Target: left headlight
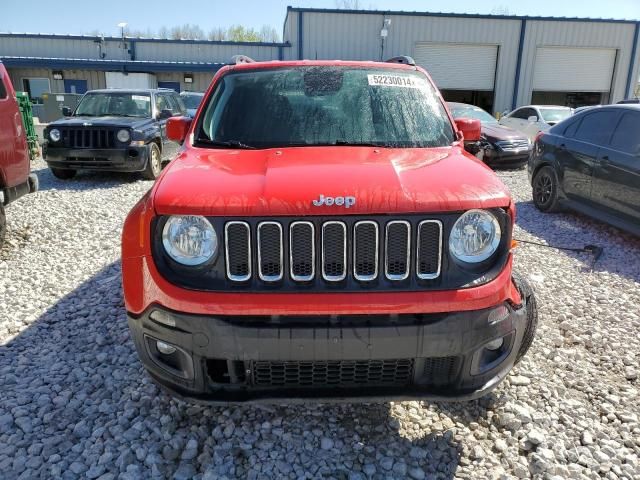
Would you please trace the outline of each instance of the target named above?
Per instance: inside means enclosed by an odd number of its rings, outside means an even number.
[[[127,143],[131,140],[131,136],[129,131],[125,129],[122,129],[117,132],[117,140],[123,143]]]
[[[449,250],[451,254],[456,260],[467,263],[479,263],[491,257],[495,252],[500,244],[501,234],[501,230],[500,225],[496,217],[491,213],[487,211],[474,209],[466,212],[456,221],[450,234],[449,243]]]
[[[59,130],[55,128],[52,128],[49,133],[49,137],[53,142],[57,142],[60,141],[61,137],[61,134]]]
[[[218,240],[215,230],[209,221],[205,217],[199,216],[171,216],[163,227],[162,238],[164,248],[167,253],[172,259],[181,264],[189,266],[197,266],[205,263],[216,255],[218,247]]]

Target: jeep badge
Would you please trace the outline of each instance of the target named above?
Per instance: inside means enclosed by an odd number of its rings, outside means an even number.
[[[314,206],[321,206],[323,205],[330,206],[334,205],[339,206],[344,206],[349,209],[352,206],[356,204],[356,198],[351,196],[343,197],[342,196],[336,197],[332,197],[328,196],[326,197],[321,193],[319,199],[313,200],[312,202]]]

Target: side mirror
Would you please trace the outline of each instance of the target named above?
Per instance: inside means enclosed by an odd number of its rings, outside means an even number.
[[[67,107],[68,106],[63,106],[62,109],[62,113],[64,117],[70,117],[72,114],[72,112],[71,108]]]
[[[534,123],[538,121],[538,117],[534,115],[530,116],[527,119],[529,123]]]
[[[480,120],[476,119],[466,118],[458,118],[454,120],[458,129],[462,134],[465,142],[475,142],[481,140],[481,124]]]
[[[170,110],[166,109],[164,109],[160,111],[158,115],[158,119],[162,120],[171,118],[173,115],[173,114]]]
[[[191,125],[192,121],[191,117],[181,116],[176,116],[168,119],[166,125],[166,130],[167,138],[172,141],[182,144],[184,141]]]

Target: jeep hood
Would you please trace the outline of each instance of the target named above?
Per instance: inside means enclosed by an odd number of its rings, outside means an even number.
[[[404,149],[337,146],[255,150],[186,148],[170,165],[156,183],[153,193],[154,208],[158,214],[195,214],[217,216],[279,216],[410,213],[455,211],[476,208],[506,207],[511,203],[509,191],[488,167],[456,146],[426,149]],[[316,206],[312,203],[322,195],[326,197],[355,197],[355,204],[348,208],[344,205]]]

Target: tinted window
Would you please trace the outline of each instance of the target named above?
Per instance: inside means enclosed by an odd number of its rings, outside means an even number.
[[[274,68],[230,73],[222,77],[204,107],[203,122],[196,141],[201,147],[216,142],[239,142],[259,148],[282,146],[344,145],[378,145],[392,147],[442,147],[451,145],[454,139],[453,128],[435,88],[419,72],[368,68],[322,67]]]
[[[43,100],[42,95],[50,92],[50,86],[49,79],[45,78],[24,78],[23,81],[23,85],[26,92],[28,93],[32,103],[38,104],[42,104]]]
[[[596,113],[586,114],[576,132],[575,139],[598,145],[608,144],[610,138],[615,125],[618,113],[613,111],[601,111]]]
[[[613,148],[627,153],[636,154],[640,152],[640,114],[634,113],[625,113],[616,128],[611,139],[611,147]]]
[[[529,110],[527,109],[518,109],[510,115],[510,117],[515,118],[523,119],[527,119],[528,117],[525,113]]]
[[[572,138],[574,137],[578,127],[580,124],[580,119],[578,119],[570,124],[569,126],[564,129],[563,135],[568,138]]]
[[[6,88],[4,84],[4,81],[2,77],[0,77],[0,99],[5,99],[7,96],[7,92]]]

